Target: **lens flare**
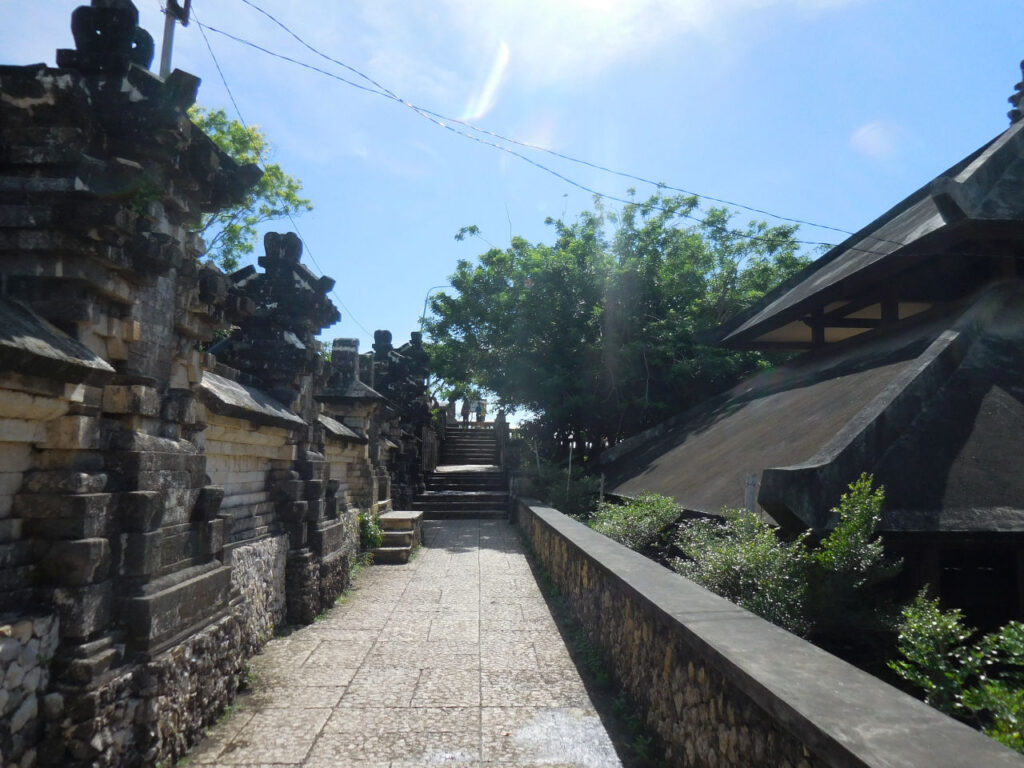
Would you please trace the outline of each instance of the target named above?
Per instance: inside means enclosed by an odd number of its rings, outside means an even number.
[[[479,119],[486,115],[496,104],[499,90],[507,70],[510,54],[508,45],[503,41],[499,45],[494,62],[483,86],[471,99],[460,119],[470,121]]]

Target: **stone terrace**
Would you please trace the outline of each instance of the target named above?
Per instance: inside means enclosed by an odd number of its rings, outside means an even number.
[[[362,574],[350,597],[314,624],[271,642],[252,663],[258,679],[255,694],[243,700],[237,712],[214,728],[192,754],[192,764],[234,766],[273,765],[334,766],[523,765],[610,767],[622,765],[561,638],[524,554],[517,530],[504,520],[425,522],[425,546],[407,566],[375,566]]]

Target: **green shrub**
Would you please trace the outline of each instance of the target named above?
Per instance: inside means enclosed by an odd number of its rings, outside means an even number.
[[[839,504],[831,510],[837,519],[833,529],[812,552],[808,580],[807,611],[812,627],[811,636],[816,642],[837,651],[841,648],[854,649],[853,655],[869,658],[889,655],[881,648],[891,636],[896,620],[895,611],[883,588],[901,570],[901,563],[886,561],[882,540],[873,534],[881,519],[885,495],[882,486],[872,491],[872,476],[863,473],[841,497]]]
[[[902,610],[902,621],[899,628],[899,659],[889,662],[889,668],[921,691],[927,704],[980,728],[991,737],[1020,752],[1024,752],[1024,624],[1015,621],[972,642],[978,631],[965,625],[960,610],[942,611],[937,600],[928,599],[924,590]]]
[[[382,531],[380,526],[378,517],[375,513],[367,512],[360,512],[358,517],[360,537],[360,548],[364,551],[374,549],[381,546],[383,539]]]
[[[804,544],[807,534],[790,543],[780,540],[773,529],[753,513],[737,511],[723,524],[705,520],[691,521],[680,526],[677,543],[690,559],[676,559],[673,566],[677,572],[781,627],[798,634],[805,634],[810,627],[805,608],[810,558]]]
[[[600,503],[596,511],[586,522],[591,528],[639,552],[646,552],[665,542],[672,532],[670,528],[678,519],[682,511],[672,498],[653,493],[643,493],[624,504]]]
[[[885,561],[882,542],[874,536],[884,502],[884,488],[872,489],[872,476],[862,473],[832,510],[838,522],[817,548],[809,547],[809,530],[789,542],[780,539],[775,529],[751,512],[726,510],[724,525],[702,520],[680,526],[677,545],[690,559],[677,559],[673,566],[681,574],[782,627],[815,640],[831,650],[854,656],[864,655],[865,650],[877,651],[878,633],[892,630],[891,612],[877,587],[899,572],[900,564]]]

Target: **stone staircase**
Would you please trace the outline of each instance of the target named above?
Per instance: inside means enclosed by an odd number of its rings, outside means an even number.
[[[414,506],[423,511],[426,519],[498,518],[507,517],[508,496],[504,471],[496,464],[497,448],[494,429],[489,427],[477,428],[449,427],[446,431],[438,468],[425,479],[426,490],[417,496]]]
[[[380,515],[378,519],[382,530],[382,546],[371,550],[374,564],[399,564],[406,563],[414,549],[422,543],[422,521],[425,514],[421,511],[390,511]]]

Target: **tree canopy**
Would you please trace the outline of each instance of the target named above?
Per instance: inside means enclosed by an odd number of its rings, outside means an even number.
[[[476,261],[460,260],[450,282],[456,292],[435,295],[426,325],[433,339],[432,358],[437,375],[450,382],[470,382],[496,393],[506,407],[524,407],[538,414],[544,433],[565,441],[568,436],[595,451],[725,389],[766,362],[759,353],[724,350],[701,342],[701,335],[761,298],[764,294],[807,262],[794,239],[795,227],[753,222],[741,231],[731,227],[729,211],[716,208],[698,218],[696,197],[655,195],[645,201],[625,205],[619,213],[608,211],[595,199],[595,211],[582,213],[574,223],[548,219],[556,234],[553,246],[514,237],[508,249],[491,248]],[[476,233],[468,226],[457,237]]]
[[[223,109],[211,109],[195,106],[189,109],[189,118],[201,129],[224,151],[240,164],[258,163],[264,172],[260,180],[240,204],[213,214],[204,214],[198,230],[206,242],[208,256],[225,270],[235,270],[243,258],[254,251],[258,226],[265,222],[297,215],[313,209],[310,201],[299,196],[302,189],[301,181],[285,173],[277,163],[265,162],[272,148],[269,141],[257,126],[244,126],[240,121],[229,119]]]

